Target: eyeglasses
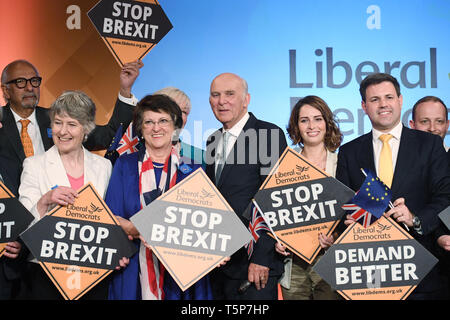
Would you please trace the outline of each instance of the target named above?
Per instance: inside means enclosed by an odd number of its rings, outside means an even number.
[[[171,119],[166,119],[164,118],[157,121],[157,122],[150,120],[145,120],[143,123],[144,126],[148,128],[153,127],[157,124],[161,127],[168,127],[169,125],[172,121]]]
[[[17,88],[22,89],[26,87],[27,86],[27,82],[30,82],[31,86],[35,88],[41,87],[40,86],[42,79],[41,77],[33,77],[29,79],[22,78],[18,78],[7,82],[6,84],[15,83],[15,86],[16,84]]]

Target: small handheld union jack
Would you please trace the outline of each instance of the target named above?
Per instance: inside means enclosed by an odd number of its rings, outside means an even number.
[[[133,125],[132,121],[120,140],[117,148],[116,149],[119,155],[126,154],[124,153],[130,154],[135,152],[138,151],[139,138],[134,134]]]
[[[244,212],[244,217],[249,217],[249,224],[248,228],[252,236],[252,240],[244,246],[247,248],[248,258],[249,259],[251,258],[254,248],[255,243],[257,242],[260,236],[260,232],[267,231],[271,232],[270,228],[267,225],[259,210],[255,205],[253,201],[248,205],[245,214]]]

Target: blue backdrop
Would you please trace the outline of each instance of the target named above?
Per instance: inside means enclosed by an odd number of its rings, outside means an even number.
[[[183,138],[187,142],[204,148],[207,135],[222,125],[214,118],[208,102],[210,82],[215,76],[223,72],[237,73],[248,81],[251,98],[249,110],[258,117],[286,128],[291,107],[297,97],[313,94],[322,97],[329,105],[337,117],[344,135],[344,143],[370,130],[370,122],[361,109],[361,100],[358,90],[360,80],[369,72],[378,71],[390,73],[399,80],[404,98],[403,121],[408,126],[411,106],[420,98],[426,95],[438,95],[448,106],[450,99],[450,55],[450,1],[446,0],[374,0],[307,1],[289,0],[278,1],[258,0],[200,0],[194,1],[176,0],[162,1],[160,3],[174,27],[143,60],[145,65],[133,90],[138,99],[165,86],[174,86],[183,90],[190,96],[193,106]],[[447,135],[446,142],[450,146],[450,139]]]

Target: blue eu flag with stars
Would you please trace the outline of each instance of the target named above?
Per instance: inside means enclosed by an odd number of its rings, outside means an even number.
[[[388,206],[390,201],[392,197],[392,193],[390,189],[373,173],[366,169],[365,171],[367,175],[357,194],[353,198],[351,201],[355,204],[369,212],[375,217],[380,218],[383,214]]]

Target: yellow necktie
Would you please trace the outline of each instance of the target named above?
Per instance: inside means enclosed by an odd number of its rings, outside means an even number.
[[[393,136],[389,134],[384,134],[379,137],[383,144],[380,155],[378,173],[379,171],[379,178],[390,188],[392,183],[393,175],[392,153],[391,148],[389,144],[389,141]]]
[[[27,128],[30,122],[30,120],[20,120],[22,127],[20,136],[24,150],[25,155],[26,157],[33,156],[34,152],[32,142],[27,130]]]

